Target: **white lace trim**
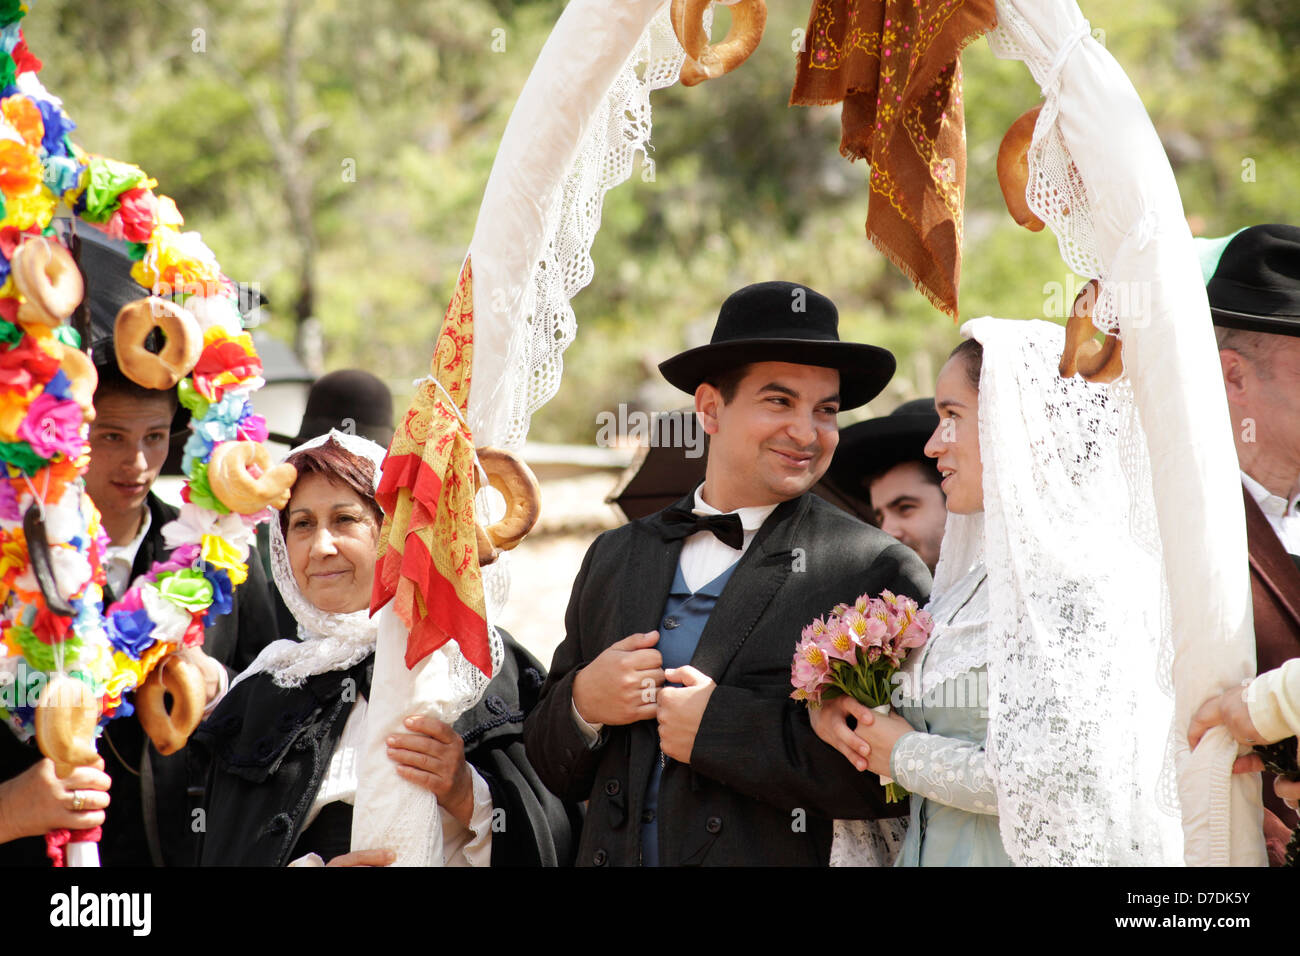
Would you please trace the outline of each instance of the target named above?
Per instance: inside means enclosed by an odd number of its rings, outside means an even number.
[[[533,413],[557,394],[563,370],[562,354],[576,335],[576,319],[569,301],[593,280],[594,266],[590,252],[600,225],[605,192],[631,178],[636,152],[648,157],[651,128],[650,93],[676,83],[685,54],[672,31],[667,3],[641,37],[605,97],[564,180],[558,212],[551,215],[544,250],[523,295],[515,331],[509,354],[518,357],[505,376],[511,411],[505,433],[492,443],[511,449],[522,448]]]
[[[906,835],[909,820],[905,817],[892,819],[872,820],[835,820],[833,824],[833,840],[829,864],[833,867],[891,867],[900,854]]]

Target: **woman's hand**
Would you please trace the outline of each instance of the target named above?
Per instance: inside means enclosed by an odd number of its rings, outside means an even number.
[[[182,649],[179,653],[198,668],[204,680],[205,698],[205,705],[210,705],[220,691],[224,669],[220,663],[205,653],[199,645]]]
[[[413,732],[387,737],[388,756],[398,764],[397,771],[400,776],[434,793],[443,807],[464,826],[469,826],[473,810],[473,787],[471,774],[465,758],[463,740],[450,725],[430,716],[411,716],[403,723]]]
[[[373,850],[353,851],[333,858],[325,865],[329,867],[377,867],[388,866],[396,861],[396,855],[393,851],[386,849],[375,849]]]
[[[1265,743],[1250,718],[1244,687],[1235,687],[1204,702],[1194,715],[1189,727],[1188,738],[1190,747],[1194,750],[1206,732],[1215,726],[1224,725],[1238,743],[1248,745]]]
[[[65,779],[59,779],[55,774],[53,761],[45,757],[29,769],[0,785],[0,843],[24,837],[41,835],[53,829],[83,830],[102,825],[105,818],[104,810],[110,804],[109,789],[112,780],[103,770],[103,759],[98,757],[94,765],[77,767]]]
[[[859,771],[867,770],[870,748],[866,742],[857,736],[847,722],[847,717],[852,716],[859,721],[864,719],[863,715],[872,713],[869,708],[845,694],[819,706],[809,706],[810,721],[815,732],[820,739],[841,753]]]
[[[899,738],[915,730],[909,723],[892,710],[884,715],[878,714],[867,708],[864,716],[859,717],[855,734],[869,746],[868,769],[884,777],[891,776],[890,762],[893,749]]]

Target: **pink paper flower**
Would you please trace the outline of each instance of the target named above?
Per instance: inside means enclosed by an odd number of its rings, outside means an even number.
[[[25,420],[18,427],[18,437],[28,442],[39,457],[49,459],[60,453],[69,458],[74,458],[81,454],[84,444],[81,434],[83,419],[82,411],[74,401],[59,399],[48,393],[43,393],[32,402]]]

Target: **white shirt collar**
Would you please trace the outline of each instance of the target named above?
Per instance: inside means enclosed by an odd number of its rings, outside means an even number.
[[[764,506],[755,506],[737,509],[733,512],[725,512],[735,514],[740,518],[742,527],[747,534],[757,531],[778,504]],[[703,483],[694,492],[695,505],[693,512],[700,515],[716,515],[725,513],[708,504],[702,497]]]
[[[152,521],[151,509],[145,504],[141,524],[136,536],[128,543],[120,546],[111,544],[106,548],[104,562],[109,585],[115,595],[121,597],[130,586],[130,573],[139,550],[151,527]]]
[[[1297,514],[1300,501],[1300,491],[1292,496],[1289,500],[1271,492],[1247,473],[1242,471],[1242,480],[1244,485],[1266,516],[1273,517],[1281,517]]]

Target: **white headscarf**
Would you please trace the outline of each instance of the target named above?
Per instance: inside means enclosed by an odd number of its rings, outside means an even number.
[[[268,672],[278,687],[300,687],[307,677],[348,668],[362,660],[375,649],[378,627],[368,608],[349,613],[328,612],[316,607],[303,595],[294,577],[278,515],[270,525],[272,571],[276,585],[298,625],[297,640],[281,639],[265,647],[250,666],[235,679],[235,684],[257,673]],[[289,455],[333,441],[355,456],[371,461],[374,466],[373,492],[377,489],[386,449],[365,438],[331,429],[328,434],[308,441],[291,450]]]

